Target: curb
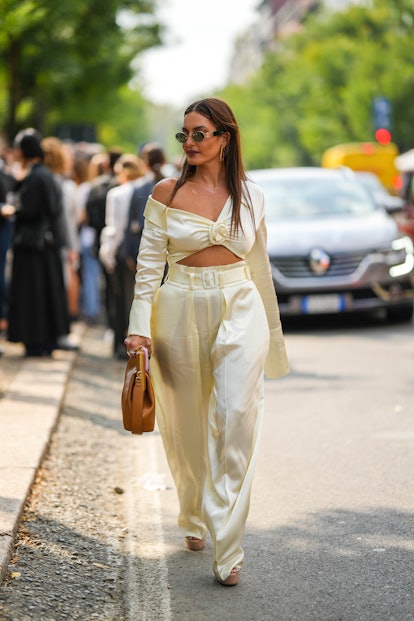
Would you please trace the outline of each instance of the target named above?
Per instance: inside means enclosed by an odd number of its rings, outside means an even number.
[[[57,424],[69,376],[77,356],[77,352],[55,351],[52,358],[25,359],[0,402],[0,585],[6,575],[20,518],[43,458],[47,452],[51,436]],[[77,342],[85,330],[81,326],[76,335]]]

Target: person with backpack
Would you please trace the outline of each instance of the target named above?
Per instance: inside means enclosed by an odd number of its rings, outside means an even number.
[[[130,188],[125,184],[121,186],[130,192],[128,203],[124,200],[112,201],[111,192],[114,196],[115,191],[111,191],[108,195],[106,218],[106,226],[101,233],[100,259],[106,270],[114,274],[113,285],[115,311],[114,328],[114,355],[121,359],[126,357],[124,342],[127,331],[130,309],[133,297],[136,262],[144,220],[143,214],[146,202],[155,184],[164,178],[162,169],[166,162],[165,154],[160,146],[150,143],[145,146],[141,152],[141,156],[145,167],[145,175],[134,181],[130,182]]]
[[[114,170],[116,162],[122,155],[122,150],[116,147],[112,147],[106,154],[99,154],[95,157],[99,159],[98,167],[99,171],[97,176],[92,179],[90,189],[85,206],[85,214],[86,216],[84,224],[91,234],[89,240],[91,244],[89,251],[94,258],[99,262],[99,252],[101,232],[105,226],[106,200],[107,194],[110,189],[118,185],[118,180]],[[107,324],[109,329],[113,329],[114,323],[114,311],[112,287],[112,282],[109,274],[101,263],[104,279],[104,304]],[[99,288],[99,283],[95,281],[94,286]]]
[[[113,353],[125,358],[125,350],[123,346],[123,339],[125,338],[123,321],[119,322],[123,312],[120,303],[124,296],[124,281],[122,273],[118,274],[116,253],[125,228],[125,222],[128,216],[128,211],[133,190],[136,183],[144,174],[144,164],[136,154],[126,153],[119,158],[115,165],[115,171],[118,181],[118,185],[108,191],[106,200],[105,225],[100,236],[99,259],[110,281],[110,302],[113,315],[113,321],[111,327],[113,331]]]

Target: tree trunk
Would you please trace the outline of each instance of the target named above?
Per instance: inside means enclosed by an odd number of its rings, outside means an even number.
[[[20,70],[21,62],[21,44],[19,39],[15,39],[11,37],[9,40],[9,46],[6,52],[6,76],[8,92],[7,120],[6,129],[6,135],[11,145],[18,130],[17,125],[17,108],[21,100],[21,96],[22,90],[20,81],[21,79]]]

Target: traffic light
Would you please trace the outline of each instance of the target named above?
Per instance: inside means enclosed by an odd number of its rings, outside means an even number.
[[[384,145],[386,145],[390,143],[392,139],[391,133],[388,128],[379,127],[375,132],[375,138],[378,143]]]
[[[390,143],[392,139],[391,133],[392,125],[392,103],[387,97],[379,96],[374,98],[372,103],[373,123],[373,127],[375,134],[375,139],[379,144],[386,145]]]

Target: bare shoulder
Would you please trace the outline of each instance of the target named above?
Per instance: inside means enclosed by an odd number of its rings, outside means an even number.
[[[165,205],[166,205],[174,189],[177,182],[177,178],[165,178],[157,183],[154,188],[152,192],[152,197],[156,200]]]

